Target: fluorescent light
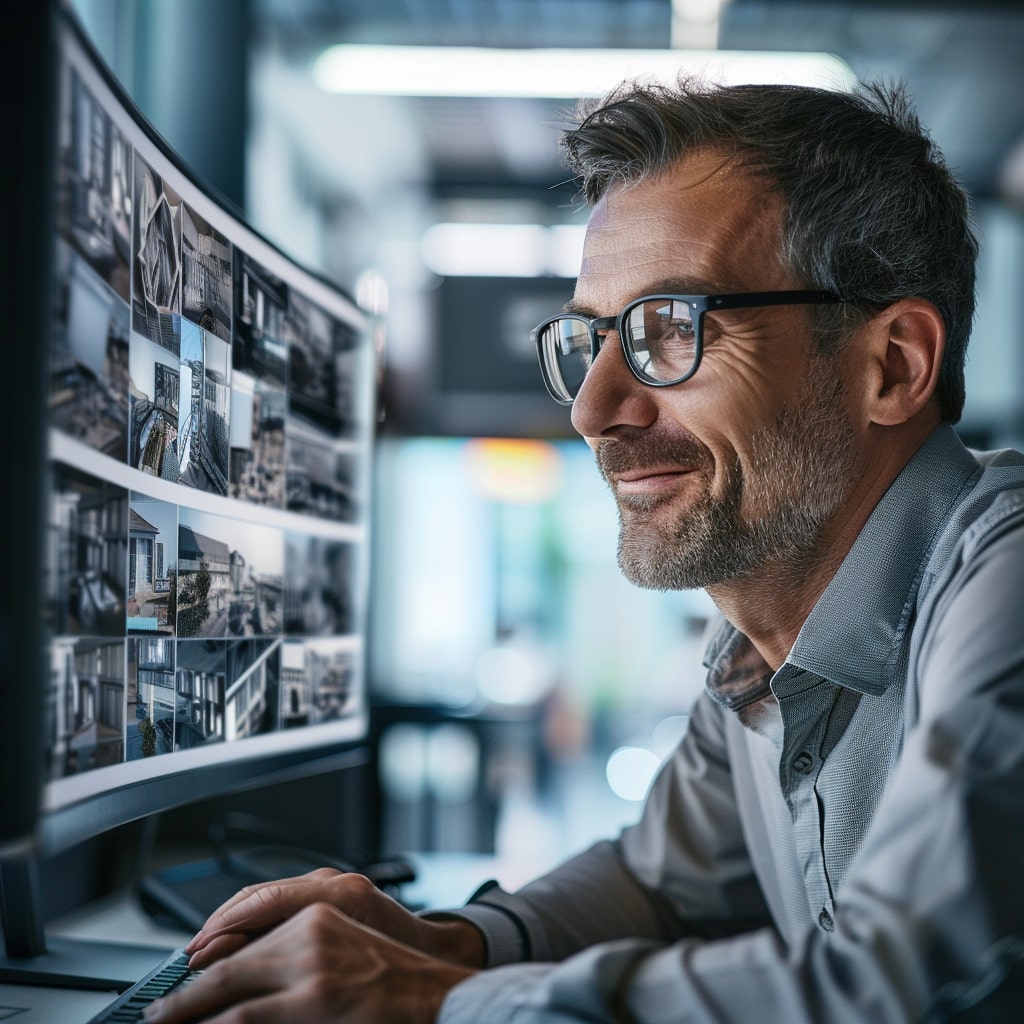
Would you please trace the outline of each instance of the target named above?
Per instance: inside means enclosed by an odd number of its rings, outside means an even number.
[[[442,276],[535,277],[549,274],[570,278],[578,276],[585,231],[585,225],[558,225],[441,222],[433,225],[425,231],[421,240],[420,253],[424,263],[431,271]]]
[[[312,72],[316,82],[324,91],[337,93],[412,96],[511,97],[566,99],[602,95],[625,78],[642,76],[670,82],[681,69],[720,84],[809,84],[837,90],[850,90],[857,80],[848,65],[833,54],[810,52],[687,50],[507,49],[493,48],[359,45],[342,45],[328,47],[314,62]]]

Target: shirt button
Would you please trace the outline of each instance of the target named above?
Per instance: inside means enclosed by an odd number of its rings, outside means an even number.
[[[794,759],[792,763],[793,770],[801,774],[805,774],[810,771],[813,764],[813,758],[811,754],[806,751],[801,751]]]
[[[826,909],[822,909],[818,916],[818,922],[823,931],[830,932],[834,931],[835,925],[832,917]]]

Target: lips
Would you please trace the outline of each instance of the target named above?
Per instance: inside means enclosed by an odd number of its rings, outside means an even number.
[[[673,476],[693,472],[695,467],[685,466],[686,467],[674,466],[670,467],[647,467],[614,474],[614,478],[617,482],[626,484],[640,482],[645,480]]]
[[[595,453],[597,464],[606,481],[617,491],[637,493],[646,490],[657,489],[676,482],[681,476],[700,470],[710,464],[710,451],[691,435],[666,437],[645,435],[631,440],[607,439],[600,442]]]

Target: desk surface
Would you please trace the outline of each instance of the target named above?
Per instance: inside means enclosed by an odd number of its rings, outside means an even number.
[[[548,865],[531,863],[522,859],[508,860],[484,854],[412,854],[407,857],[417,870],[417,879],[402,888],[401,897],[414,907],[449,907],[461,905],[483,881],[494,877],[506,888],[514,889],[540,873]],[[191,933],[157,925],[141,908],[132,894],[124,891],[59,918],[48,925],[47,935],[84,941],[126,943],[153,948],[155,959],[163,952],[179,947],[191,938]],[[0,1023],[10,1020],[12,1024],[83,1024],[111,1001],[112,994],[78,989],[0,985]]]
[[[48,924],[46,936],[100,943],[120,943],[142,948],[152,948],[154,964],[166,952],[184,944],[191,936],[186,933],[158,926],[143,912],[132,895],[127,891],[91,904]],[[11,1024],[83,1024],[110,1003],[116,993],[80,989],[0,984],[0,1023],[11,1019]]]

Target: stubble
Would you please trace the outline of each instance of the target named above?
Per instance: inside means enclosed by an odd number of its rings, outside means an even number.
[[[759,429],[750,439],[750,457],[744,467],[735,461],[723,469],[717,494],[711,489],[714,465],[710,451],[692,435],[645,434],[600,444],[596,454],[599,467],[607,480],[630,468],[675,464],[689,469],[703,481],[699,495],[671,518],[662,514],[661,506],[675,500],[616,495],[620,522],[618,563],[625,576],[639,587],[661,590],[698,589],[749,577],[771,564],[781,579],[793,584],[807,578],[816,566],[824,526],[842,504],[849,488],[855,454],[853,432],[844,412],[844,387],[833,360],[817,356],[798,395],[771,424]]]

